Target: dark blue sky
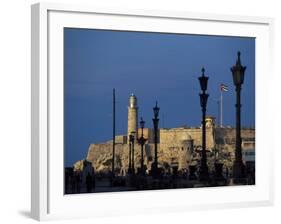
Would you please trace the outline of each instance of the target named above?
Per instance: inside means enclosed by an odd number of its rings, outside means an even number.
[[[127,108],[129,95],[133,93],[137,96],[139,107],[139,116],[144,118],[147,127],[152,127],[152,120],[153,113],[152,109],[157,99],[160,107],[160,127],[199,126],[201,118],[201,111],[198,94],[200,90],[198,78],[201,74],[201,69],[203,65],[209,78],[208,91],[210,95],[208,103],[207,114],[218,117],[218,106],[216,100],[220,95],[219,87],[222,82],[229,86],[229,91],[224,93],[224,125],[235,126],[235,94],[230,67],[235,64],[238,50],[241,51],[242,64],[247,66],[244,83],[242,87],[242,125],[254,127],[255,123],[255,38],[249,38],[190,35],[135,32],[128,32],[87,29],[65,28],[64,33],[64,82],[65,96],[64,100],[65,132],[65,166],[71,166],[75,162],[86,157],[89,144],[106,141],[112,139],[112,89],[116,88],[116,128],[117,134],[127,134]]]

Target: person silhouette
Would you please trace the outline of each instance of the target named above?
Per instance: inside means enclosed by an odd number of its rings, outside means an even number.
[[[74,193],[75,193],[76,183],[75,177],[73,174],[71,177],[71,192]]]
[[[81,180],[79,172],[76,176],[76,183],[77,193],[80,193],[81,189],[81,183],[80,182]]]
[[[92,189],[92,175],[91,177],[90,173],[88,173],[86,179],[86,180],[87,193],[90,193]]]
[[[92,187],[94,191],[95,189],[96,182],[95,179],[95,175],[93,173],[92,178]]]

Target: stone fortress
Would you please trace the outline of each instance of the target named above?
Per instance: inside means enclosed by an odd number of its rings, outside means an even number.
[[[188,127],[167,128],[162,128],[158,129],[159,133],[158,146],[158,166],[168,172],[175,168],[178,170],[186,170],[191,165],[195,166],[200,165],[200,155],[202,140],[202,131],[201,127]],[[206,120],[206,140],[207,158],[209,169],[212,170],[215,161],[221,162],[231,171],[235,153],[235,128],[231,127],[218,127],[215,122],[215,118],[207,115]],[[134,154],[135,167],[136,171],[140,167],[141,155],[141,147],[137,140],[141,134],[141,130],[138,126],[138,108],[136,96],[132,94],[129,98],[128,115],[128,131],[126,135],[121,135],[115,136],[115,167],[116,175],[124,176],[128,173],[129,159],[129,136],[132,132],[135,135]],[[91,163],[97,173],[107,173],[111,171],[112,159],[112,150],[113,140],[102,143],[90,144],[86,160]],[[150,128],[143,128],[144,136],[147,140],[144,146],[144,163],[148,173],[153,162],[154,150],[154,130]],[[241,132],[242,140],[242,147],[244,154],[248,151],[252,154],[255,148],[255,129],[251,128],[242,128]],[[84,159],[74,164],[74,171],[83,170]],[[243,155],[244,163],[248,162],[244,156]],[[254,163],[253,160],[249,162]]]

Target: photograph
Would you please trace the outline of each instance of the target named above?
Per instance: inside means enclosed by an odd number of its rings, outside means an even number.
[[[256,41],[255,37],[222,36],[180,33],[169,33],[117,30],[95,29],[64,27],[63,33],[64,75],[63,87],[64,147],[64,194],[72,194],[156,190],[169,190],[211,187],[232,187],[244,185],[255,185],[255,75]]]

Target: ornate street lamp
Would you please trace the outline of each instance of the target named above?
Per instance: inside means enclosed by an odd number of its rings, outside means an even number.
[[[131,145],[132,139],[134,136],[130,134],[129,137],[129,156],[128,157],[129,161],[128,164],[129,162],[128,169],[128,173],[131,174],[132,172],[132,165],[131,161],[132,155],[131,157],[132,151],[132,143]]]
[[[200,83],[200,88],[201,86],[202,93],[199,94],[200,98],[200,103],[202,110],[202,143],[201,160],[199,176],[199,179],[202,181],[208,181],[209,179],[209,175],[207,163],[206,148],[206,111],[207,101],[209,96],[210,95],[206,93],[208,81],[209,77],[205,76],[205,70],[206,69],[202,68],[202,76],[198,78]]]
[[[147,139],[144,138],[143,131],[145,123],[145,122],[141,116],[140,126],[141,128],[141,136],[138,140],[140,145],[141,145],[141,174],[144,174],[144,158],[143,151],[143,147]]]
[[[134,144],[135,136],[135,132],[131,132],[130,137],[131,153],[131,173],[133,174],[135,173],[134,162]]]
[[[158,134],[158,128],[159,118],[158,120],[159,112],[160,108],[158,106],[156,100],[156,104],[154,108],[153,107],[154,117],[152,120],[153,120],[154,128],[154,161],[152,169],[152,173],[154,177],[158,177],[158,159],[157,150]]]
[[[236,88],[236,105],[235,103],[236,109],[236,143],[235,154],[235,158],[233,166],[233,172],[234,182],[240,182],[244,177],[245,179],[245,167],[242,160],[241,135],[241,87],[244,81],[244,75],[246,68],[246,66],[242,66],[240,57],[241,53],[239,52],[237,53],[238,57],[235,65],[231,68],[233,79],[234,84]]]

